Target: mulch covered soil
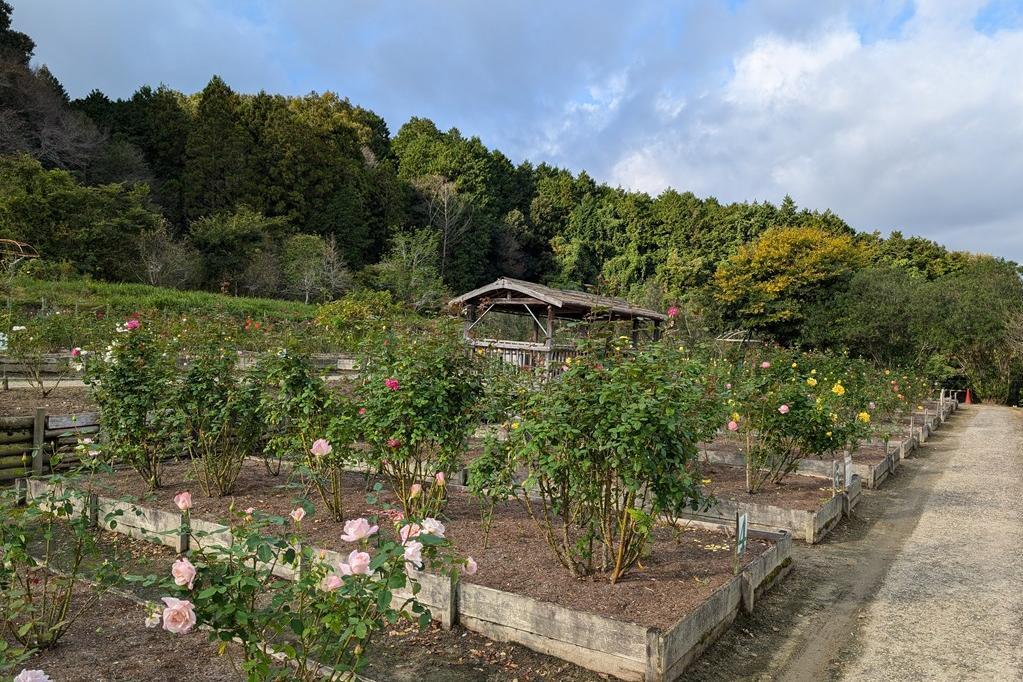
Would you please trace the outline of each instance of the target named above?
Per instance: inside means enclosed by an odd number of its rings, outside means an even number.
[[[15,388],[5,391],[0,388],[0,416],[32,416],[37,408],[43,408],[51,415],[64,415],[85,412],[93,412],[97,410],[95,404],[89,396],[87,387],[81,386],[59,387],[47,396],[43,397],[38,389]]]
[[[217,680],[244,680],[245,676],[235,673],[226,655],[218,655],[217,646],[208,644],[206,631],[180,636],[144,627],[145,608],[131,600],[109,592],[82,620],[76,623],[56,649],[35,656],[23,666],[46,671],[55,682],[101,681],[194,680],[201,682]],[[508,681],[593,682],[606,677],[514,644],[498,643],[458,627],[443,631],[435,622],[422,632],[416,625],[401,621],[374,636],[367,651],[365,677],[380,682],[457,682]],[[170,549],[113,533],[101,532],[96,536],[106,555],[119,563],[125,575],[167,574],[176,555]],[[163,594],[159,589],[132,585],[132,591],[153,602]],[[88,588],[83,583],[80,594],[85,595]]]
[[[717,498],[738,502],[771,505],[792,509],[816,511],[834,495],[829,480],[822,477],[789,474],[778,484],[766,482],[757,493],[750,495],[746,489],[746,468],[719,464],[712,464],[701,462],[698,467],[704,482],[703,486],[706,492]]]
[[[657,529],[642,565],[613,585],[600,579],[575,579],[560,565],[533,522],[517,502],[502,503],[496,511],[486,550],[484,546],[479,507],[467,493],[453,489],[443,519],[449,536],[458,551],[476,558],[480,571],[466,581],[613,618],[649,626],[669,627],[706,600],[711,593],[732,577],[730,541],[726,534],[694,527]],[[188,478],[188,465],[178,464],[165,468],[163,489],[148,495],[137,475],[127,470],[104,477],[102,484],[110,490],[99,494],[134,498],[147,505],[173,511],[174,493],[188,488],[193,494],[193,516],[214,520],[225,520],[232,500],[237,510],[252,507],[264,512],[284,516],[295,507],[299,490],[285,488],[286,476],[269,477],[259,461],[247,461],[232,498],[205,498]],[[322,513],[305,519],[301,532],[308,542],[328,549],[347,551],[352,547],[340,540],[341,526]],[[350,473],[345,482],[346,517],[368,516],[379,512],[379,504],[366,504],[367,478],[362,474]],[[743,562],[751,562],[770,546],[766,541],[750,540]]]

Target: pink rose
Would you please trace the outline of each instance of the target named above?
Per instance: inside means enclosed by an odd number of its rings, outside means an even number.
[[[342,586],[342,581],[341,577],[334,573],[332,573],[322,578],[320,586],[321,590],[329,592],[337,589]]]
[[[732,384],[730,383],[726,383],[726,389],[730,389],[729,390],[732,388]]]
[[[875,402],[871,401],[868,405],[868,408],[872,410],[876,409],[876,405]]]
[[[244,514],[247,516],[251,517],[253,515],[255,511],[254,507],[249,507],[244,510]]]
[[[471,576],[476,574],[478,569],[477,562],[471,557],[467,557],[463,565],[462,573]]]
[[[162,616],[164,629],[175,634],[186,634],[196,625],[196,617],[193,604],[187,600],[181,600],[170,597],[165,597],[161,600],[166,604]]]
[[[445,526],[439,521],[433,518],[425,518],[422,522],[422,532],[441,538],[443,538],[446,530]]]
[[[404,560],[412,565],[416,569],[422,568],[423,563],[422,554],[423,544],[416,541],[412,541],[405,546],[404,555]]]
[[[300,507],[290,512],[290,516],[297,525],[305,518],[306,514],[304,508]]]
[[[733,420],[730,420],[727,425],[728,430],[733,432],[738,430],[739,426],[737,422]]]
[[[789,406],[786,404],[782,404],[778,409],[778,411],[782,414],[787,414],[790,410]]]
[[[397,379],[391,378],[385,379],[385,385],[389,390],[395,391],[399,389],[400,385]]]
[[[410,488],[410,498],[416,498],[421,494],[422,490],[422,485],[418,483],[414,483]]]
[[[360,407],[358,411],[358,413],[360,416],[364,416],[366,413],[366,408],[364,407]]]
[[[135,319],[131,319],[126,322],[124,326],[127,330],[131,331],[139,328],[140,324],[139,320]]]
[[[435,480],[438,486],[443,486],[446,484],[446,477],[444,472],[437,472],[435,476]]]
[[[81,348],[77,347],[75,347],[71,349],[70,353],[72,358],[77,359],[81,357],[82,352]]]
[[[679,307],[672,305],[667,310],[667,316],[670,318],[674,318],[678,316],[679,312]]]
[[[760,366],[762,369],[766,369],[770,368],[771,364],[771,363],[767,361],[763,361]]]
[[[352,520],[346,521],[344,525],[344,533],[340,538],[346,542],[358,542],[367,539],[378,531],[378,526],[375,525],[371,526],[365,517]]]
[[[175,505],[182,511],[186,511],[192,508],[192,499],[189,491],[184,491],[175,495],[174,500]]]
[[[409,539],[417,537],[422,531],[422,527],[418,524],[413,523],[404,526],[400,529],[399,534],[403,545],[409,541]]]
[[[370,575],[370,564],[371,558],[369,553],[356,550],[349,554],[347,562],[343,562],[339,565],[339,569],[342,575],[350,576],[351,575]]]
[[[196,567],[186,558],[180,558],[173,563],[171,571],[175,584],[179,586],[187,586],[190,591],[193,587],[194,580],[196,576]]]
[[[332,453],[332,447],[328,441],[321,438],[314,442],[310,450],[311,454],[317,457],[321,457]]]
[[[13,682],[52,682],[51,678],[47,676],[44,671],[36,669],[23,669],[17,676],[13,678]]]
[[[391,438],[386,441],[387,447],[394,449],[398,448],[401,444],[400,440],[396,438]]]

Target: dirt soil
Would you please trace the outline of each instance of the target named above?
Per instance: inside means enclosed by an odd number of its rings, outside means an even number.
[[[61,386],[44,399],[38,389],[22,388],[12,388],[6,391],[0,389],[0,416],[29,416],[34,414],[37,408],[46,408],[47,414],[58,415],[64,415],[83,412],[92,412],[98,410],[88,394],[88,388],[81,386]]]
[[[759,491],[751,495],[746,490],[746,468],[701,462],[698,468],[704,481],[703,486],[706,492],[718,498],[740,502],[771,505],[793,509],[816,511],[834,495],[828,480],[820,477],[789,474],[778,484],[765,482]]]
[[[558,562],[531,519],[517,502],[504,503],[498,507],[485,550],[479,505],[467,493],[453,489],[443,519],[456,550],[476,558],[480,572],[464,580],[625,621],[668,628],[732,577],[730,541],[726,534],[694,527],[657,529],[642,564],[613,586],[605,580],[575,579]],[[218,521],[228,520],[232,501],[236,509],[253,508],[282,517],[295,507],[302,488],[287,487],[287,477],[270,478],[259,461],[249,460],[245,465],[232,498],[208,498],[201,495],[195,483],[188,480],[189,467],[180,463],[165,468],[163,490],[147,494],[140,479],[131,471],[121,471],[100,479],[100,493],[174,511],[173,496],[184,488],[193,491],[193,516]],[[325,515],[312,515],[303,522],[302,535],[317,546],[346,552],[352,547],[340,540],[341,526]],[[376,504],[366,504],[367,476],[352,472],[345,480],[346,518],[379,514],[381,502],[390,501],[385,493]],[[750,540],[743,562],[749,563],[769,547],[766,541]]]
[[[881,491],[865,491],[855,514],[818,545],[793,544],[794,571],[760,600],[752,616],[743,616],[687,671],[686,680],[725,682],[738,679],[763,681],[874,680],[1023,680],[1023,623],[1018,615],[1023,609],[1023,566],[1018,559],[1018,548],[1023,541],[1023,519],[1018,494],[1023,485],[1023,413],[1009,408],[970,407],[961,409],[906,461]]]
[[[75,622],[56,646],[32,657],[24,666],[29,669],[41,669],[56,682],[138,682],[142,680],[186,680],[204,682],[244,680],[244,676],[234,671],[228,659],[217,655],[217,645],[209,642],[205,633],[197,631],[184,635],[174,635],[159,628],[150,629],[143,626],[147,611],[142,605],[119,595],[107,593]],[[89,594],[89,588],[83,585],[76,593],[84,597]]]

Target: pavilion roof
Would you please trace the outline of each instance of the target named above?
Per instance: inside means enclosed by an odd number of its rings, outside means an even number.
[[[486,305],[499,312],[522,312],[524,306],[533,310],[534,314],[550,305],[555,317],[565,319],[582,319],[594,313],[609,313],[612,319],[642,319],[661,321],[668,319],[665,314],[633,305],[625,299],[563,289],[558,289],[539,284],[511,278],[501,278],[492,283],[466,293],[450,301],[450,305]]]

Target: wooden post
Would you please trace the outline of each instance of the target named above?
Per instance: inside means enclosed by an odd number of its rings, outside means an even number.
[[[632,321],[631,342],[634,349],[638,347],[639,333],[639,322],[638,318],[633,317]]]
[[[466,312],[466,322],[465,322],[463,335],[466,340],[470,339],[470,328],[476,321],[476,308],[475,304],[468,304]]]
[[[660,340],[661,334],[661,320],[655,320],[653,324],[654,324],[653,333],[653,339],[655,342]]]
[[[554,315],[552,305],[547,306],[546,332],[545,351],[545,364],[548,377],[551,375],[552,368],[551,363],[551,359],[553,348],[553,325]]]
[[[33,431],[33,454],[32,458],[33,468],[33,474],[37,476],[41,476],[43,472],[43,450],[45,434],[45,424],[46,416],[45,409],[41,408],[36,408],[35,413]]]

